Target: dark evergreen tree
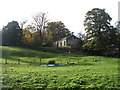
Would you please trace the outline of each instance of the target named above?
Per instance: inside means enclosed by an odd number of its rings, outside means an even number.
[[[4,28],[3,26],[2,33],[2,45],[6,45],[17,46],[22,44],[22,30],[19,26],[18,22],[16,21],[11,21],[13,22],[9,22]]]

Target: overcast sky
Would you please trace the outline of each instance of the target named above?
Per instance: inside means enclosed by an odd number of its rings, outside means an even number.
[[[62,21],[65,25],[70,31],[75,32],[75,34],[79,32],[84,32],[84,29],[83,22],[85,18],[85,14],[88,13],[86,12],[94,8],[99,8],[104,9],[102,8],[106,9],[106,11],[113,19],[111,23],[113,26],[118,19],[118,4],[119,0],[1,0],[0,3],[0,13],[1,11],[0,18],[0,28],[1,28],[7,24],[7,23],[12,21],[14,20],[20,22],[24,20],[28,20],[29,23],[32,22],[32,15],[34,15],[34,13],[41,12],[47,12],[48,17],[49,21]]]

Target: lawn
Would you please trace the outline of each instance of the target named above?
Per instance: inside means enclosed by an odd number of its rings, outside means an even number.
[[[118,60],[120,60],[120,59],[116,58],[112,58],[97,56],[88,56],[76,54],[67,54],[53,53],[40,51],[23,48],[13,47],[0,47],[0,50],[1,48],[3,52],[2,65],[2,74],[3,78],[2,87],[5,88],[12,88],[17,89],[15,88],[20,88],[27,89],[25,88],[31,89],[35,88],[37,89],[41,88],[46,89],[46,88],[59,89],[76,89],[119,89],[118,78],[120,78],[118,75]],[[76,63],[73,65],[67,65],[51,67],[43,67],[39,65],[49,64],[47,62],[51,60],[53,60],[58,64],[66,64],[67,61]]]

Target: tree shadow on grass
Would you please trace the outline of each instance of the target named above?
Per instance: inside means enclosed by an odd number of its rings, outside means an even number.
[[[5,57],[7,58],[7,57],[11,56],[22,57],[35,57],[48,58],[52,58],[57,56],[57,54],[48,53],[42,52],[37,53],[35,52],[22,51],[18,51],[12,50],[14,51],[3,50],[2,53],[2,57],[6,58]]]
[[[41,63],[43,62],[39,63],[41,62],[30,60],[32,61],[28,60],[30,61],[26,60],[24,60],[16,58],[11,58],[13,57],[10,58],[2,58],[6,60],[7,59],[7,63],[5,60],[5,64],[21,64],[25,63],[29,65],[36,65],[47,64],[45,63]],[[11,61],[11,62],[10,63],[10,61]],[[13,63],[13,61],[14,61],[14,62]]]

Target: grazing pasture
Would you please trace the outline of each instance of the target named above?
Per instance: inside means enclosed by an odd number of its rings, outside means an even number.
[[[118,75],[118,60],[120,60],[120,59],[116,58],[112,58],[97,56],[88,56],[76,54],[67,54],[53,53],[40,51],[23,48],[13,47],[0,47],[3,53],[2,61],[2,88],[22,88],[27,89],[25,88],[31,89],[35,88],[37,89],[41,88],[46,89],[46,88],[59,89],[120,89],[119,87],[118,78],[120,78]],[[54,60],[56,64],[65,64],[68,62],[73,62],[76,64],[72,65],[65,65],[50,67],[44,67],[39,65],[47,65],[49,61]]]

